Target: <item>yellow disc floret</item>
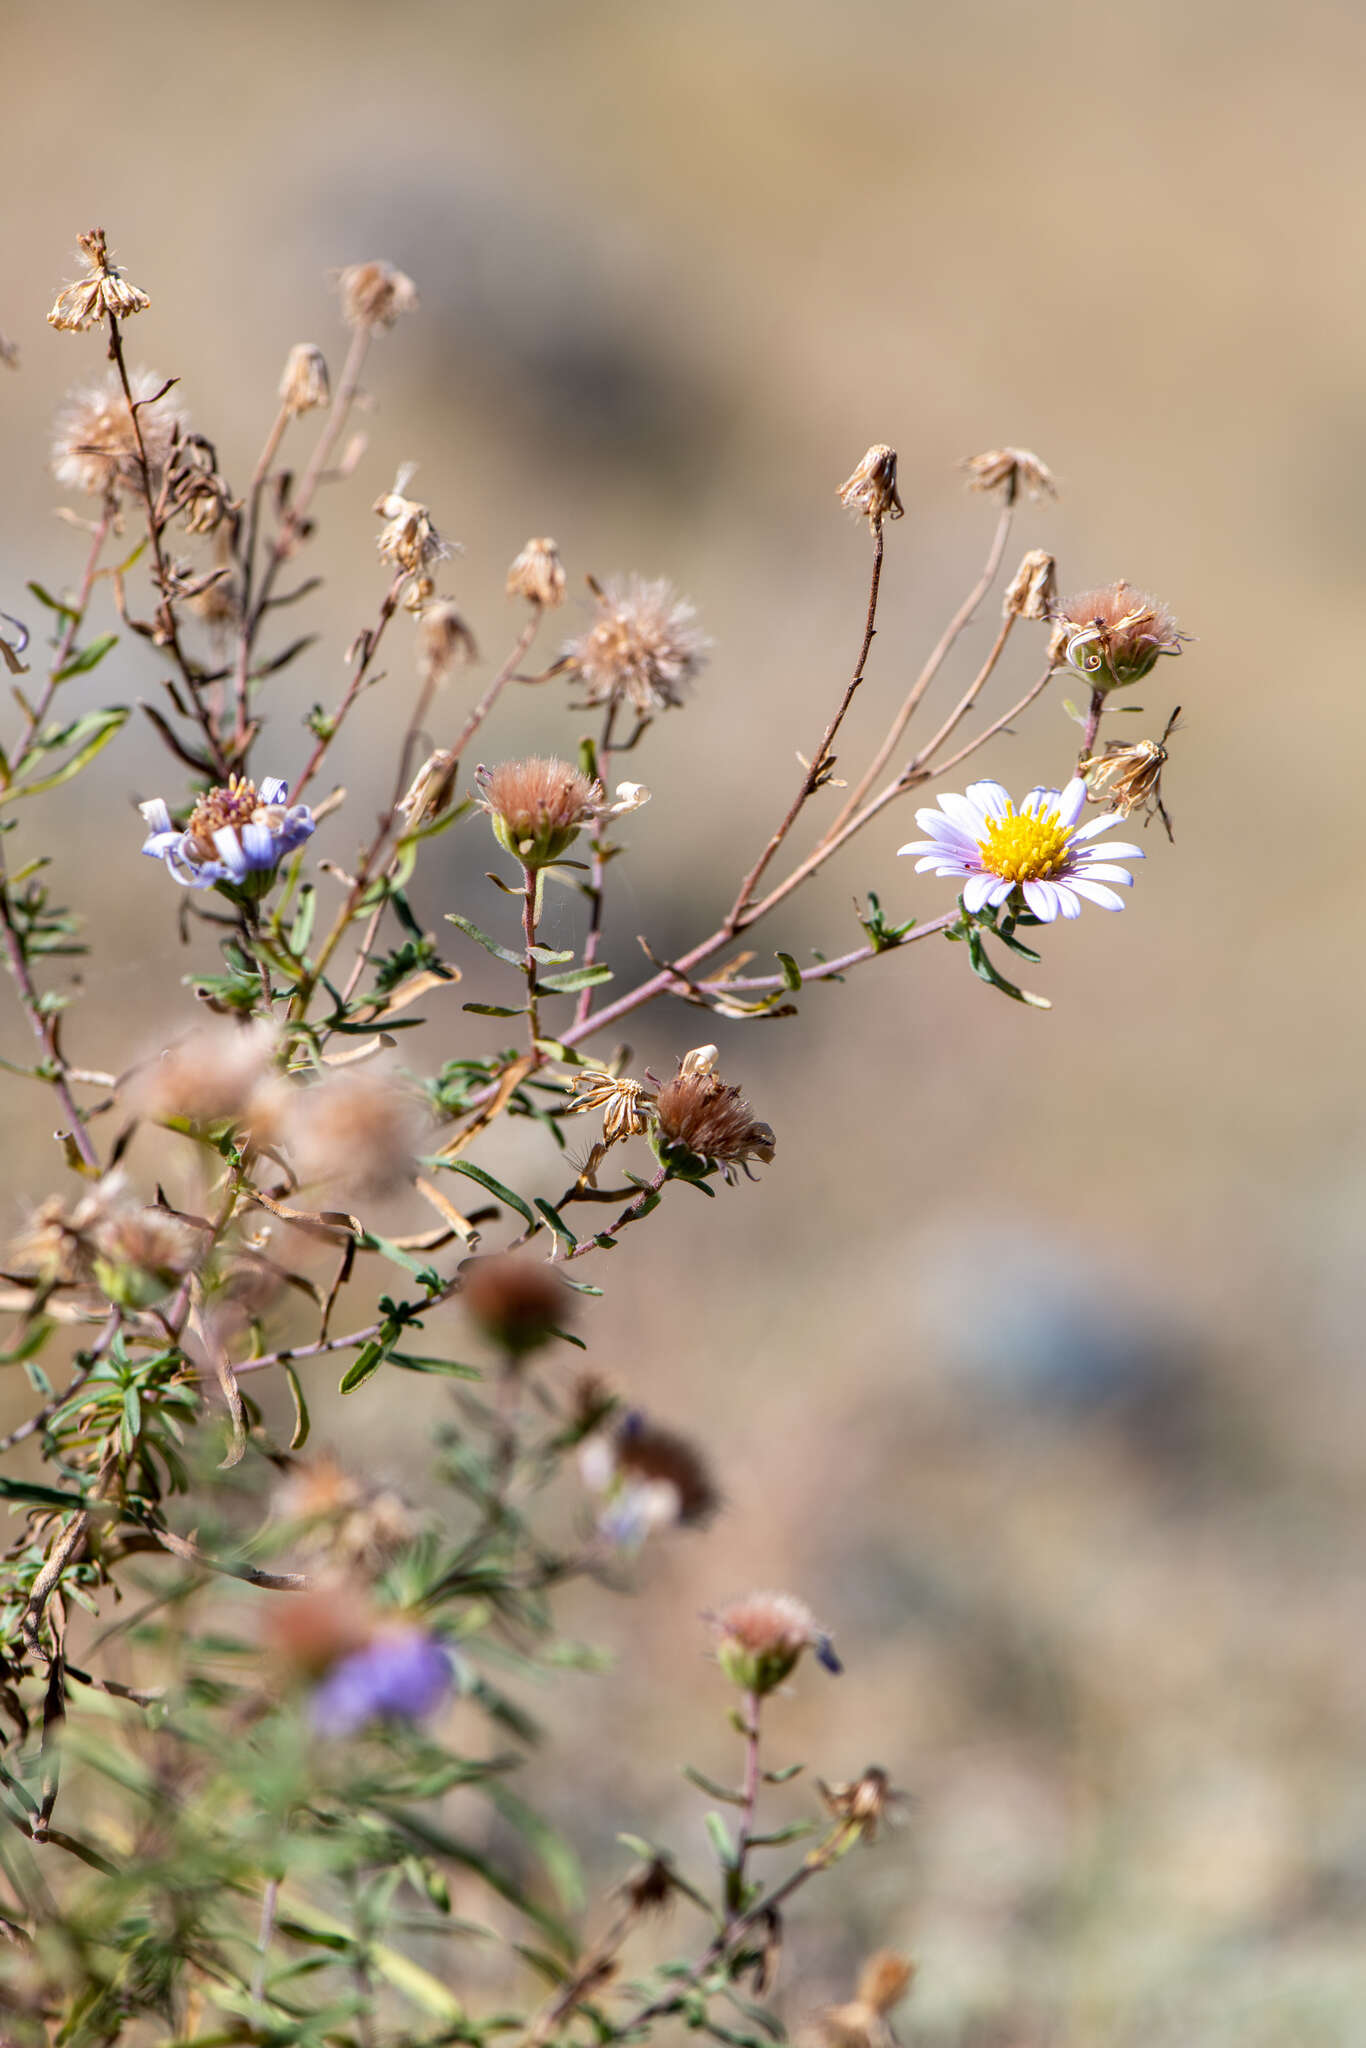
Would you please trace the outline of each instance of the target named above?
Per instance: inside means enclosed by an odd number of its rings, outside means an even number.
[[[1049,877],[1067,864],[1072,829],[1061,824],[1057,809],[1040,814],[1016,815],[1012,804],[1005,816],[986,819],[986,837],[977,843],[984,869],[1015,883]]]

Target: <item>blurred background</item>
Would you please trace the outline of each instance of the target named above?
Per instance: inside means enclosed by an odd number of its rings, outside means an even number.
[[[320,640],[279,684],[262,771],[297,774],[307,706],[340,697],[345,649],[383,594],[369,505],[409,459],[439,527],[466,549],[447,575],[486,657],[432,723],[439,744],[514,638],[504,569],[529,533],[556,536],[572,580],[629,569],[676,579],[717,644],[688,709],[661,718],[628,768],[656,791],[613,875],[612,952],[628,971],[640,931],[664,954],[709,930],[791,793],[859,645],[870,547],[834,494],[871,440],[898,447],[906,518],[890,530],[880,631],[842,764],[857,768],[985,555],[995,507],[964,490],[960,459],[1009,442],[1037,450],[1062,483],[1059,504],[1024,508],[1011,546],[1053,550],[1064,591],[1123,577],[1165,599],[1195,641],[1139,690],[1145,734],[1185,704],[1165,787],[1177,843],[1154,831],[1126,913],[1049,932],[1030,980],[1056,1007],[1026,1012],[971,981],[961,950],[931,942],[803,999],[798,1019],[732,1025],[669,1005],[634,1023],[635,1071],[710,1036],[779,1142],[761,1185],[675,1199],[593,1275],[608,1291],[584,1321],[593,1361],[654,1414],[708,1442],[729,1507],[712,1528],[646,1555],[637,1601],[581,1589],[565,1623],[615,1653],[610,1675],[572,1678],[534,1786],[606,1883],[621,1873],[620,1828],[699,1847],[702,1805],[678,1764],[726,1775],[736,1746],[698,1612],[758,1584],[801,1593],[837,1637],[846,1677],[809,1670],[772,1712],[777,1752],[844,1779],[879,1761],[909,1795],[904,1826],[842,1871],[791,1929],[785,2012],[844,1995],[861,1955],[885,1943],[920,1960],[902,2036],[941,2045],[1366,2042],[1366,1640],[1361,1611],[1366,1482],[1356,773],[1366,722],[1359,676],[1366,18],[1357,6],[1202,0],[690,5],[157,4],[4,9],[6,251],[0,317],[22,360],[0,376],[0,607],[42,626],[23,581],[63,587],[80,565],[47,465],[52,414],[69,388],[103,370],[98,338],[54,335],[43,317],[96,220],[154,307],[130,332],[131,360],[181,378],[179,398],[243,489],[292,343],[344,348],[329,271],[377,255],[413,274],[423,309],[375,344],[359,475],[322,502]],[[177,946],[167,880],[139,857],[138,797],[184,792],[148,726],[132,723],[71,795],[54,800],[57,891],[78,892],[95,932],[67,1042],[82,1063],[117,1067],[190,1016],[180,977],[212,954]],[[914,826],[895,809],[759,935],[761,951],[858,944],[850,897],[877,888],[890,915],[936,914],[949,888],[892,857]],[[400,637],[338,756],[353,802],[326,831],[342,863],[379,802],[416,684]],[[377,1475],[404,1480],[444,1398],[418,1382],[328,1408],[318,1431]],[[46,1094],[8,1087],[6,1229],[61,1179]],[[423,915],[499,916],[478,820],[438,840],[418,893]],[[1016,789],[1064,777],[1077,742],[1057,684],[983,762]],[[586,724],[558,686],[514,693],[485,755],[571,748]],[[427,1063],[500,1040],[452,999],[424,1036]],[[88,694],[153,697],[156,661],[121,646]],[[996,629],[992,595],[927,710],[951,703]],[[1038,670],[1026,627],[983,707],[995,716]],[[5,1006],[0,1052],[30,1058],[21,1017]],[[544,1156],[524,1132],[503,1158],[533,1176]]]

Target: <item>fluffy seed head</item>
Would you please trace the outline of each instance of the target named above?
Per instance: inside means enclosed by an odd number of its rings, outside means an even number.
[[[52,467],[57,480],[66,487],[101,496],[141,490],[137,443],[127,401],[116,373],[110,372],[102,381],[72,393],[56,418],[52,447]],[[166,380],[142,368],[129,374],[154,492],[158,492],[175,445],[186,430],[186,421],[166,397],[149,405]]]
[[[684,702],[684,688],[701,668],[711,643],[694,624],[695,607],[678,597],[668,580],[649,581],[633,576],[593,587],[597,610],[593,625],[564,649],[561,665],[582,684],[588,705],[627,703],[642,720]]]
[[[292,348],[286,362],[278,394],[283,404],[294,417],[326,406],[330,399],[330,383],[326,360],[321,350],[313,344],[299,343]]]
[[[247,1024],[225,1018],[199,1026],[131,1072],[120,1086],[120,1096],[133,1115],[152,1121],[178,1124],[197,1130],[238,1117],[271,1064],[276,1042],[272,1028],[261,1019]]]
[[[96,1253],[94,1277],[108,1299],[129,1310],[146,1308],[163,1299],[198,1262],[206,1249],[208,1234],[188,1221],[160,1209],[131,1206],[114,1210],[94,1231]]]
[[[551,537],[530,539],[509,567],[506,583],[507,595],[524,597],[530,603],[546,608],[556,607],[565,600],[566,575],[560,559],[556,543]]]
[[[276,1494],[276,1510],[284,1521],[297,1525],[303,1551],[335,1568],[374,1577],[417,1535],[418,1525],[399,1495],[388,1489],[365,1486],[331,1457],[326,1456],[295,1465]]]
[[[1032,451],[1016,448],[1006,448],[987,452],[966,460],[963,466],[969,471],[969,488],[981,491],[1001,490],[1008,504],[1014,503],[1020,489],[1024,488],[1033,499],[1057,496],[1056,482],[1046,465]]]
[[[284,1150],[304,1185],[351,1197],[379,1197],[396,1193],[412,1181],[425,1132],[421,1107],[414,1095],[384,1073],[360,1070],[328,1073],[322,1080],[302,1086],[279,1079],[258,1090],[248,1113],[254,1136]]]
[[[60,330],[79,332],[94,326],[108,316],[118,319],[130,317],[147,309],[151,305],[148,296],[124,278],[122,272],[109,262],[104,231],[98,227],[76,238],[88,265],[88,275],[61,291],[47,317],[49,324]]]
[[[417,663],[420,676],[424,683],[434,684],[445,679],[456,667],[475,662],[478,658],[478,649],[473,633],[455,604],[445,599],[423,604],[417,629]]]
[[[574,1297],[541,1262],[508,1252],[477,1258],[461,1268],[462,1296],[466,1308],[487,1336],[515,1362],[549,1342],[572,1317]]]
[[[1114,584],[1071,597],[1058,613],[1050,649],[1053,659],[1070,665],[1096,690],[1104,692],[1133,685],[1149,674],[1160,656],[1178,656],[1186,636],[1178,628],[1172,615],[1159,601],[1136,590],[1122,578]]]
[[[737,1166],[749,1173],[748,1161],[754,1157],[767,1164],[774,1158],[775,1138],[771,1127],[757,1120],[738,1086],[726,1086],[714,1069],[715,1048],[702,1048],[684,1057],[678,1074],[660,1088],[655,1107],[657,1123],[656,1149],[661,1162],[681,1177],[701,1178],[719,1167],[726,1181],[733,1181]],[[710,1064],[699,1056],[704,1053],[711,1055]]]
[[[474,777],[481,792],[480,804],[492,821],[494,833],[505,850],[529,867],[544,867],[562,856],[583,826],[595,816],[603,798],[602,787],[568,764],[554,758],[532,757],[487,768],[479,766]]]
[[[344,319],[354,327],[393,326],[400,316],[416,309],[419,303],[417,289],[409,276],[383,261],[372,261],[347,267],[337,276]]]
[[[1056,599],[1056,565],[1053,557],[1042,549],[1031,549],[1025,554],[1015,575],[1006,587],[1003,596],[1003,616],[1016,616],[1032,620],[1044,620],[1051,617]]]
[[[755,1593],[707,1617],[717,1640],[717,1658],[728,1678],[745,1691],[760,1695],[770,1692],[790,1675],[805,1648],[813,1648],[826,1668],[838,1672],[841,1668],[827,1636],[819,1629],[804,1602],[786,1593]]]
[[[903,516],[904,509],[897,490],[897,452],[886,444],[873,444],[853,473],[840,488],[838,495],[845,508],[856,515],[867,517],[870,527],[876,530],[884,520],[895,520]]]

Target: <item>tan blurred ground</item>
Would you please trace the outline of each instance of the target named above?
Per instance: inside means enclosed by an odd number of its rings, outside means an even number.
[[[409,457],[440,523],[467,547],[451,579],[492,659],[510,637],[501,574],[528,532],[556,534],[574,576],[628,566],[679,580],[719,644],[693,708],[658,727],[637,770],[657,791],[616,916],[622,957],[640,929],[666,950],[697,934],[779,811],[857,647],[868,547],[832,495],[870,439],[898,445],[908,517],[891,532],[884,613],[857,733],[868,742],[981,558],[990,514],[962,491],[957,459],[1005,441],[1037,448],[1064,482],[1061,505],[1022,518],[1019,543],[1052,547],[1066,588],[1123,576],[1164,596],[1198,641],[1146,689],[1156,720],[1186,704],[1168,787],[1178,843],[1152,836],[1129,911],[1047,936],[1042,1017],[989,996],[935,943],[806,1000],[799,1021],[716,1028],[726,1064],[780,1136],[764,1185],[693,1203],[616,1256],[591,1323],[594,1358],[655,1410],[711,1440],[731,1509],[712,1531],[647,1564],[641,1603],[578,1597],[571,1626],[619,1650],[615,1676],[572,1681],[577,1716],[539,1776],[564,1824],[606,1859],[615,1828],[650,1828],[697,1847],[700,1802],[676,1777],[681,1757],[724,1771],[730,1742],[696,1612],[751,1582],[791,1584],[837,1632],[848,1676],[808,1675],[775,1714],[783,1747],[841,1778],[876,1757],[914,1796],[907,1827],[828,1886],[825,1911],[792,1932],[792,2008],[841,1988],[867,1945],[909,1947],[923,1972],[903,2032],[929,2043],[1319,2044],[1366,2040],[1363,1539],[1360,851],[1360,605],[1366,16],[1326,4],[687,6],[54,5],[0,12],[6,228],[0,318],[24,359],[1,383],[0,608],[26,613],[25,576],[60,585],[77,564],[44,468],[50,412],[99,352],[42,324],[78,230],[98,219],[153,303],[132,353],[169,374],[241,486],[270,415],[280,362],[299,338],[340,355],[329,268],[381,253],[418,279],[425,309],[375,349],[370,452],[317,551],[338,581],[322,639],[282,696],[271,770],[298,768],[301,710],[338,694],[342,651],[380,596],[368,504]],[[134,799],[169,785],[167,763],[133,726],[61,810],[60,878],[92,893],[99,924],[71,1040],[91,1064],[115,1064],[185,1007],[164,879],[138,857]],[[874,885],[893,912],[944,908],[944,887],[892,862],[910,814],[881,823],[768,943],[836,951],[858,941],[848,898]],[[365,1395],[330,1423],[337,1440],[399,1475],[421,1416]],[[54,1181],[48,1102],[12,1084],[12,1217]],[[1014,785],[1061,774],[1074,739],[1053,695],[989,763]],[[571,745],[580,724],[549,692],[520,699],[497,744]],[[485,851],[451,835],[423,909],[472,908]],[[344,762],[359,797],[403,714],[371,696]],[[678,1010],[636,1036],[658,1066],[706,1030]],[[101,686],[151,696],[157,669],[134,653]],[[953,677],[993,629],[989,603]],[[25,1057],[12,1009],[2,1050]]]

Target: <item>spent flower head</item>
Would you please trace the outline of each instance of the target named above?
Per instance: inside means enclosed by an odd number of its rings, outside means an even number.
[[[53,472],[61,485],[102,497],[141,490],[141,469],[136,432],[126,396],[116,372],[110,372],[100,381],[72,393],[56,417],[51,454]],[[158,492],[178,441],[186,431],[185,417],[164,395],[167,380],[145,369],[135,369],[129,375],[154,497]]]
[[[974,915],[989,907],[1000,907],[1018,894],[1024,908],[1042,922],[1079,917],[1083,899],[1110,910],[1123,909],[1123,899],[1110,884],[1132,885],[1132,876],[1115,861],[1143,858],[1142,848],[1122,842],[1096,843],[1118,820],[1111,814],[1080,825],[1087,794],[1086,782],[1078,775],[1061,791],[1036,787],[1022,800],[1018,812],[1003,786],[992,780],[975,781],[963,794],[943,793],[936,808],[917,810],[916,821],[928,838],[898,848],[902,855],[919,855],[915,869],[962,879],[963,909]]]
[[[76,237],[87,264],[87,276],[62,289],[46,319],[58,330],[83,331],[107,318],[124,319],[148,309],[151,303],[146,293],[129,282],[109,260],[104,229],[96,228]]]
[[[630,1410],[610,1429],[586,1438],[579,1450],[580,1470],[586,1486],[603,1498],[596,1525],[607,1541],[633,1548],[654,1530],[670,1527],[703,1527],[717,1511],[721,1500],[704,1453],[690,1438],[655,1424],[638,1410]]]
[[[466,1308],[483,1332],[515,1362],[552,1341],[573,1317],[576,1297],[558,1280],[546,1264],[534,1258],[513,1253],[495,1253],[471,1260],[461,1268],[461,1297]]]
[[[806,1649],[812,1649],[823,1667],[836,1675],[843,1669],[827,1633],[819,1628],[805,1603],[788,1593],[754,1593],[706,1617],[715,1635],[717,1659],[727,1677],[744,1691],[762,1696],[786,1681]]]
[[[1025,554],[1015,575],[1007,585],[1003,594],[1002,616],[1016,616],[1031,620],[1045,620],[1052,617],[1056,596],[1056,563],[1051,554],[1041,549],[1031,549]]]
[[[597,610],[591,626],[564,648],[560,668],[582,684],[587,705],[629,705],[640,720],[683,703],[685,687],[702,667],[711,643],[694,623],[695,607],[678,596],[668,580],[648,581],[636,575],[591,585]]]
[[[421,608],[416,635],[417,666],[423,683],[433,685],[442,681],[458,667],[478,660],[478,650],[474,635],[457,606],[451,600],[439,599],[427,602]]]
[[[556,542],[550,537],[530,538],[511,564],[505,581],[508,596],[519,596],[542,608],[553,608],[565,601],[566,575],[560,559]]]
[[[729,1184],[734,1182],[737,1167],[753,1178],[748,1161],[772,1162],[776,1141],[771,1127],[755,1118],[738,1085],[727,1086],[716,1072],[716,1047],[695,1048],[681,1060],[678,1073],[660,1087],[655,1105],[656,1133],[653,1141],[660,1161],[679,1177],[700,1178],[718,1168]]]
[[[905,511],[897,490],[897,453],[887,444],[873,444],[853,473],[840,488],[838,494],[843,506],[854,514],[867,517],[870,527],[875,530],[886,520],[900,519]]]
[[[397,1193],[412,1182],[426,1133],[424,1109],[416,1094],[382,1070],[329,1071],[320,1079],[303,1085],[279,1077],[257,1092],[248,1114],[254,1137],[288,1156],[301,1184],[340,1196],[377,1198]]]
[[[299,343],[292,348],[286,362],[279,389],[282,404],[294,417],[325,406],[330,402],[330,382],[326,360],[320,348],[311,343]]]
[[[1180,630],[1166,607],[1121,579],[1112,585],[1078,594],[1067,601],[1058,612],[1050,651],[1055,662],[1063,662],[1083,676],[1093,690],[1103,693],[1137,683],[1150,673],[1160,656],[1179,656],[1183,641],[1189,637]]]
[[[165,799],[153,798],[138,806],[149,830],[141,851],[163,861],[174,879],[183,886],[198,890],[216,885],[260,896],[266,891],[281,859],[311,836],[316,826],[308,805],[288,805],[288,784],[281,778],[264,778],[258,786],[245,777],[231,776],[227,785],[215,786],[199,798],[184,828],[174,825]]]
[[[1057,485],[1047,466],[1031,451],[1019,448],[1007,448],[988,451],[966,460],[963,466],[969,471],[969,488],[981,491],[1001,490],[1008,504],[1013,503],[1022,487],[1035,499],[1057,496]]]
[[[449,558],[455,549],[437,533],[426,505],[405,496],[406,488],[415,472],[415,465],[407,464],[400,468],[393,487],[376,500],[372,510],[386,521],[377,540],[378,553],[410,577],[420,577],[436,563]]]
[[[400,316],[416,309],[419,303],[417,290],[411,278],[390,264],[380,261],[371,261],[346,267],[339,273],[337,281],[345,320],[354,327],[392,327]]]
[[[554,758],[532,757],[487,768],[481,764],[474,777],[480,792],[480,807],[490,816],[495,836],[508,853],[529,867],[543,867],[563,856],[583,826],[601,814],[603,787],[566,762]]]
[[[1078,773],[1085,778],[1089,802],[1110,804],[1119,817],[1127,818],[1134,809],[1145,812],[1145,825],[1155,814],[1162,817],[1169,839],[1173,837],[1171,822],[1162,799],[1161,786],[1163,770],[1168,759],[1167,741],[1178,726],[1180,706],[1174,710],[1159,740],[1144,740],[1132,743],[1110,742],[1098,754],[1083,759],[1078,765]]]

